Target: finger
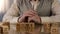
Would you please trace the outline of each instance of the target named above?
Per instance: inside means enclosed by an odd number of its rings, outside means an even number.
[[[28,17],[32,17],[32,15],[23,15],[19,20],[19,22],[23,22],[27,19],[24,18]]]
[[[25,14],[28,15],[26,14],[34,16],[37,15],[31,12],[28,12],[23,14],[24,16]]]
[[[37,12],[32,10],[30,10],[23,13],[24,14],[37,14]]]
[[[32,17],[33,21],[36,23],[40,24],[41,21],[39,17],[35,16],[37,17]]]
[[[27,15],[22,15],[24,16],[21,16],[19,20],[20,22],[24,22],[25,21],[25,17],[27,17]],[[30,15],[29,14],[29,16],[30,16]]]
[[[31,17],[30,19],[29,17],[28,22],[34,22],[34,21]]]
[[[19,18],[19,21],[20,23],[24,21],[24,17],[20,17],[22,18]]]
[[[33,10],[28,10],[35,14],[37,14],[37,12]]]
[[[38,14],[37,11],[33,10],[28,10],[30,11],[34,13],[34,14]]]
[[[38,22],[38,20],[34,17],[30,17],[28,21],[31,22]]]
[[[27,17],[31,17],[35,15],[30,14],[25,14],[22,16]]]
[[[26,15],[30,15],[35,16],[35,14],[31,13],[26,13]],[[24,13],[24,15],[25,15],[25,14]]]

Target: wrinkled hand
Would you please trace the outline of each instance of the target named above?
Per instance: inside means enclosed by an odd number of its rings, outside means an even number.
[[[37,14],[37,13],[33,11],[35,10],[29,10],[27,11],[26,11],[22,14],[18,20],[19,22],[23,22],[27,19],[24,18],[28,17],[28,18],[33,16]]]
[[[31,17],[29,17],[28,21],[30,22],[41,23],[41,19],[37,14]]]

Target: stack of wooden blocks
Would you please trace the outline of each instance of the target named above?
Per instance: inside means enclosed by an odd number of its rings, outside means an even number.
[[[34,30],[34,26],[35,28],[34,23],[17,23],[16,26],[16,31],[19,32],[33,32]]]
[[[9,30],[9,23],[4,23],[0,24],[0,34],[8,34]]]
[[[59,24],[57,23],[45,23],[43,24],[44,30],[44,32],[50,34],[59,34]]]

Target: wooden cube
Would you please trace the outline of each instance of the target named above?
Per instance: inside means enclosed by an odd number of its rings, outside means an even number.
[[[33,32],[34,30],[34,23],[18,23],[16,26],[16,30],[22,32]]]
[[[2,26],[3,28],[3,32],[8,32],[9,30],[8,26]]]
[[[10,25],[8,22],[1,22],[0,25],[0,34],[8,34],[9,29]]]
[[[9,22],[5,22],[1,25],[6,26],[8,26],[9,30],[10,28],[10,23]]]
[[[9,28],[8,30],[8,26],[5,26],[1,25],[0,28],[0,34],[8,34]]]
[[[3,26],[3,34],[8,34],[9,30],[8,26]]]
[[[0,34],[3,34],[3,27],[0,26]]]
[[[59,34],[58,24],[57,23],[53,23],[51,27],[51,34]]]
[[[51,25],[50,23],[44,23],[43,26],[45,34],[46,33],[50,33]]]

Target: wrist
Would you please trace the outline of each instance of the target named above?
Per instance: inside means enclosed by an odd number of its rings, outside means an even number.
[[[19,24],[19,21],[20,17],[19,16],[17,21]]]
[[[42,22],[40,17],[39,16],[40,22],[39,21],[40,25]]]

